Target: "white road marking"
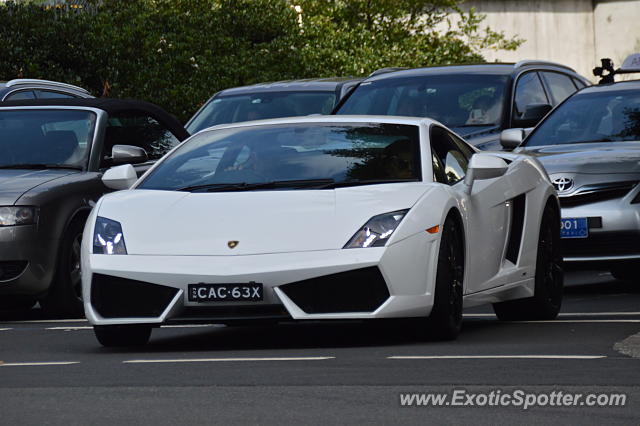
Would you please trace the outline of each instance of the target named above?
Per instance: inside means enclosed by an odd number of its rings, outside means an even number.
[[[447,355],[435,356],[428,355],[426,356],[390,356],[386,359],[598,359],[607,358],[607,356],[601,355]]]
[[[17,366],[48,366],[67,365],[78,364],[81,362],[73,361],[69,361],[67,362],[36,362],[14,363],[0,363],[0,367]]]
[[[161,328],[194,328],[213,327],[227,327],[223,324],[185,324],[183,325],[162,325]]]
[[[571,317],[594,316],[640,316],[640,312],[585,312],[583,313],[560,313],[559,317]],[[470,313],[472,314],[463,314],[463,317],[469,318],[478,317],[497,317],[492,313],[480,313],[476,314]]]
[[[53,319],[49,320],[29,320],[7,321],[2,321],[3,324],[19,324],[42,323],[70,323],[87,322],[87,319]]]
[[[123,361],[123,363],[178,363],[201,362],[239,362],[262,361],[310,361],[334,359],[336,357],[330,356],[326,356],[324,357],[275,357],[253,358],[209,358],[187,359],[159,359],[133,360]]]
[[[12,330],[12,328],[0,328],[0,331],[5,331]]]
[[[66,327],[49,327],[44,329],[49,330],[62,330],[66,331],[83,330],[91,330],[94,328],[91,326],[70,326]]]

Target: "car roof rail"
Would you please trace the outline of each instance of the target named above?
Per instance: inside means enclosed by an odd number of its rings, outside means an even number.
[[[526,66],[540,66],[538,65],[547,66],[552,66],[559,67],[575,72],[574,69],[566,65],[550,61],[525,59],[518,62],[514,65],[514,68],[520,68]]]
[[[409,68],[407,67],[384,67],[386,68],[381,68],[374,71],[369,74],[368,77],[370,77],[386,73],[388,73],[396,71],[405,70]]]
[[[6,87],[10,87],[23,84],[44,84],[56,87],[71,89],[85,93],[90,94],[87,89],[77,86],[65,83],[53,81],[38,79],[14,79],[5,83]]]

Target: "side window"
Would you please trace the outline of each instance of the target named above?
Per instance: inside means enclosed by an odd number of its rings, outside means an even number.
[[[431,140],[432,158],[434,165],[434,179],[439,182],[452,185],[463,179],[467,170],[469,158],[460,148],[454,139],[454,137],[445,130],[439,127],[433,126],[431,132]]]
[[[110,167],[109,160],[114,145],[130,145],[140,147],[146,150],[149,160],[156,160],[160,158],[179,143],[178,139],[165,127],[155,119],[141,112],[134,112],[130,113],[124,113],[110,116],[105,133],[102,158],[101,167]]]
[[[530,72],[520,77],[517,82],[515,92],[514,113],[514,117],[521,118],[523,115],[528,105],[537,104],[548,104],[550,103],[545,93],[541,82],[536,72]]]
[[[572,78],[572,79],[574,83],[578,89],[581,89],[587,86],[585,83],[580,80],[576,78]]]
[[[35,94],[30,90],[25,90],[23,91],[19,91],[11,93],[11,94],[4,99],[5,101],[12,100],[24,100],[35,99]]]
[[[571,95],[577,90],[570,77],[566,75],[554,72],[542,72],[541,75],[547,86],[549,88],[550,94],[553,100],[555,106]]]
[[[66,93],[46,90],[36,90],[36,94],[39,99],[72,99],[76,97]]]

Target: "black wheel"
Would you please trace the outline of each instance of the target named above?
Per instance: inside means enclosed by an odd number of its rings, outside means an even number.
[[[464,263],[464,251],[462,233],[452,218],[447,218],[443,227],[438,257],[437,271],[434,300],[432,311],[428,319],[429,331],[430,336],[443,340],[453,340],[459,335],[462,325],[463,293]]]
[[[151,333],[151,326],[145,325],[111,325],[109,326],[94,326],[94,332],[98,341],[105,347],[120,347],[145,345],[149,340]]]
[[[544,211],[539,236],[537,253],[534,297],[498,303],[492,305],[499,320],[548,320],[556,318],[560,310],[563,294],[563,281],[562,258],[560,247],[560,218],[551,206],[547,205]]]
[[[611,266],[611,273],[616,280],[622,281],[628,283],[640,283],[640,262],[626,262]]]
[[[60,250],[56,272],[54,276],[54,280],[46,296],[41,302],[44,310],[50,315],[57,317],[77,317],[83,315],[83,305],[82,294],[80,253],[84,222],[83,220],[74,220],[69,226],[64,236]]]

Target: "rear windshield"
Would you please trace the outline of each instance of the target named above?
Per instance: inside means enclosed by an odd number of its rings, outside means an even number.
[[[334,91],[302,91],[292,92],[273,92],[247,95],[215,97],[200,111],[192,119],[187,126],[188,131],[193,134],[205,128],[220,124],[265,119],[316,114],[330,114],[336,102],[336,95]]]
[[[54,110],[25,109],[21,110],[0,110],[0,166],[49,164],[54,165],[78,167],[84,166],[87,160],[93,137],[96,121],[96,116],[93,112],[77,110]]]
[[[294,181],[310,181],[315,180],[334,183],[376,181],[383,182],[420,180],[419,128],[413,125],[354,123],[297,124],[253,126],[206,131],[193,137],[164,159],[137,188],[175,190],[205,185],[255,183]]]

